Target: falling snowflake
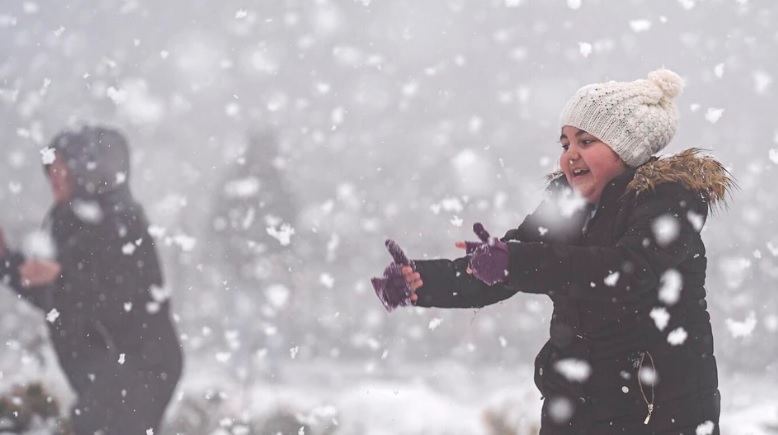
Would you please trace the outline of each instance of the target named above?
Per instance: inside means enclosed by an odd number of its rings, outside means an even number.
[[[578,44],[581,55],[585,58],[589,56],[592,52],[592,44],[585,42],[579,42]]]
[[[291,240],[291,236],[295,234],[295,230],[288,224],[282,224],[279,229],[271,226],[266,229],[267,233],[272,237],[279,241],[282,246],[286,246],[290,244]]]
[[[433,318],[429,323],[429,328],[430,330],[434,330],[438,328],[442,322],[442,319],[438,318]]]
[[[670,319],[670,315],[666,308],[662,307],[657,307],[652,309],[650,313],[650,317],[654,320],[656,326],[660,331],[664,330],[667,326]]]
[[[737,321],[730,319],[726,319],[726,324],[728,329],[734,338],[747,337],[751,335],[757,324],[757,320],[755,312],[751,311],[748,315],[746,319],[742,321]]]
[[[647,366],[648,367],[642,367],[639,372],[638,376],[642,384],[649,386],[655,386],[658,382],[658,375],[655,369],[651,367]]]
[[[714,67],[714,73],[717,78],[722,78],[724,73],[724,66],[725,66],[722,62]]]
[[[711,421],[707,421],[697,426],[696,430],[695,435],[712,435],[715,428],[715,424]]]
[[[101,222],[104,216],[101,206],[95,201],[74,200],[71,204],[72,210],[81,221],[92,224],[97,224]]]
[[[118,362],[121,366],[122,365],[125,363],[125,353],[121,353],[119,357]]]
[[[644,19],[638,20],[632,20],[629,22],[630,26],[634,32],[642,32],[646,31],[650,29],[652,25],[651,21]]]
[[[557,424],[562,425],[567,423],[573,415],[575,408],[571,400],[564,397],[557,397],[550,400],[548,410],[550,418]]]
[[[290,348],[290,355],[291,359],[295,359],[299,351],[299,346],[294,346],[296,347]]]
[[[431,205],[430,208],[434,214],[438,214],[441,210],[453,212],[460,212],[464,210],[464,206],[462,202],[459,198],[453,197],[448,198],[444,198],[440,203]]]
[[[659,300],[668,305],[673,305],[677,303],[680,298],[681,291],[683,286],[683,278],[681,273],[674,269],[669,269],[660,278]]]
[[[277,309],[280,309],[287,305],[291,294],[290,290],[282,284],[273,284],[266,289],[265,292],[266,297],[270,305]]]
[[[703,215],[700,214],[693,211],[687,211],[687,219],[691,224],[695,230],[695,231],[699,232],[701,231],[705,221]]]
[[[54,163],[56,159],[56,154],[54,148],[50,148],[45,148],[40,150],[42,164],[47,165]]]
[[[328,288],[333,288],[335,280],[332,276],[326,273],[322,273],[320,276],[319,281],[321,284]]]
[[[570,217],[577,211],[582,209],[587,205],[585,198],[577,192],[567,188],[557,200],[557,205],[563,217]]]
[[[773,163],[778,164],[778,149],[770,149],[768,153],[769,158]]]
[[[106,91],[106,95],[113,103],[118,105],[126,102],[128,97],[128,93],[124,90],[111,86]]]
[[[125,255],[131,255],[135,252],[136,248],[135,244],[131,242],[129,242],[122,247],[122,253]]]
[[[771,255],[775,257],[778,256],[778,246],[773,245],[772,242],[768,242],[767,241],[766,246]]]
[[[589,378],[591,371],[591,367],[588,362],[581,360],[570,358],[557,361],[554,365],[555,370],[564,376],[568,381],[575,382],[584,382]]]
[[[603,280],[604,284],[610,287],[614,287],[617,283],[620,275],[619,272],[614,272],[610,274]]]
[[[54,323],[59,316],[60,314],[56,308],[52,308],[47,314],[46,316],[46,320],[50,323]]]
[[[757,94],[761,95],[765,94],[767,90],[771,85],[773,80],[771,76],[766,71],[758,70],[753,73],[754,85],[754,89]]]
[[[676,219],[669,215],[662,215],[655,220],[652,225],[653,234],[660,247],[665,247],[677,239],[680,232],[680,225]]]
[[[683,327],[679,327],[669,333],[667,339],[668,343],[674,346],[682,345],[688,337],[688,334]]]
[[[692,9],[695,5],[695,0],[679,0],[679,2],[684,9],[688,10]]]
[[[30,257],[41,259],[54,259],[57,251],[55,243],[51,236],[48,232],[41,230],[36,230],[26,236],[23,241],[22,249],[24,254]]]
[[[724,110],[723,108],[714,108],[710,107],[707,111],[705,115],[705,119],[711,123],[713,124],[717,123],[723,114]]]

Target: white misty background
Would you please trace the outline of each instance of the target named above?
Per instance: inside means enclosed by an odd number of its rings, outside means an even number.
[[[551,305],[546,298],[521,294],[478,312],[405,309],[386,314],[368,283],[390,260],[382,241],[393,237],[412,258],[459,255],[453,241],[472,238],[470,228],[477,220],[497,234],[518,225],[541,199],[545,175],[556,168],[559,110],[577,88],[590,82],[637,79],[662,66],[678,71],[688,85],[678,100],[682,123],[666,154],[693,147],[709,150],[734,174],[740,187],[707,223],[703,235],[709,257],[707,287],[722,385],[724,433],[775,433],[778,420],[776,361],[778,354],[778,233],[776,229],[778,149],[776,84],[778,6],[772,2],[740,0],[552,0],[387,0],[185,1],[111,0],[61,2],[29,0],[0,4],[0,222],[13,246],[22,246],[38,228],[51,200],[41,165],[41,151],[57,131],[77,121],[100,121],[120,128],[128,137],[133,151],[132,187],[153,223],[187,359],[184,377],[168,416],[171,433],[259,433],[288,412],[306,433],[371,434],[410,433],[531,433],[539,419],[540,397],[531,382],[533,357],[547,337]],[[70,398],[44,338],[43,317],[5,290],[0,295],[0,373],[3,392],[19,383],[41,381],[65,404]]]

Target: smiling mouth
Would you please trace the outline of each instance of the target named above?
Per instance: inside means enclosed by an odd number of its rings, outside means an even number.
[[[572,171],[573,178],[575,178],[586,175],[587,174],[590,172],[588,169],[583,169],[579,168]]]

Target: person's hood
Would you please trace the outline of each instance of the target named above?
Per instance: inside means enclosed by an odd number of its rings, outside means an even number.
[[[718,206],[725,206],[727,193],[736,187],[735,181],[725,167],[713,157],[703,154],[701,149],[691,148],[674,155],[662,157],[653,157],[646,163],[634,169],[634,176],[625,189],[637,195],[651,191],[657,186],[664,183],[672,182],[680,184],[690,191],[698,194],[711,211]],[[559,181],[566,183],[562,170],[551,173],[546,177],[549,182]]]
[[[122,134],[115,130],[99,126],[85,126],[75,130],[67,130],[60,133],[52,139],[49,148],[53,150],[59,158],[63,159],[70,170],[74,180],[74,197],[82,199],[94,199],[109,195],[115,195],[129,192],[130,163],[129,148],[126,140]]]

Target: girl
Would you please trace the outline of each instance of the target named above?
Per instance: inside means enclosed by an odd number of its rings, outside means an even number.
[[[0,272],[19,293],[47,313],[49,333],[60,364],[77,396],[71,415],[73,429],[76,435],[157,433],[166,407],[181,374],[182,353],[170,316],[169,302],[163,293],[152,290],[162,286],[163,278],[154,243],[147,230],[148,224],[142,208],[134,199],[129,188],[129,150],[124,137],[115,131],[100,127],[85,127],[77,131],[66,131],[54,138],[48,150],[53,152],[53,159],[44,159],[55,202],[47,220],[56,246],[56,263],[31,263],[16,253],[0,251],[3,260]]]
[[[387,309],[410,304],[423,307],[470,308],[494,304],[519,292],[548,294],[554,305],[549,339],[536,358],[535,382],[544,397],[541,434],[718,434],[720,402],[711,328],[705,300],[706,255],[700,231],[710,210],[722,201],[734,182],[720,163],[692,149],[662,160],[652,156],[667,145],[676,131],[678,114],[674,100],[684,86],[681,78],[669,70],[656,70],[643,80],[594,84],[580,88],[563,109],[560,124],[560,171],[551,175],[546,199],[518,228],[508,231],[502,239],[491,238],[479,223],[474,226],[481,242],[457,242],[455,246],[465,249],[467,256],[453,260],[408,260],[394,242],[386,241],[395,261],[372,283]]]

